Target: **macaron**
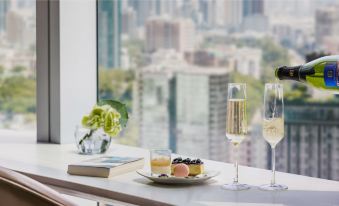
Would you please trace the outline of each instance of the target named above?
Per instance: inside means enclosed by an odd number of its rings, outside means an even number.
[[[174,168],[173,171],[173,175],[176,177],[187,177],[189,174],[189,168],[186,164],[180,163],[181,164],[177,164]]]

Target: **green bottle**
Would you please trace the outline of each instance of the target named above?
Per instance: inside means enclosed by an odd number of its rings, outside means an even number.
[[[331,56],[326,56],[312,61],[303,65],[296,66],[290,67],[284,66],[280,67],[275,70],[275,76],[280,80],[292,80],[302,82],[317,88],[329,90],[339,90],[339,55],[333,55]]]

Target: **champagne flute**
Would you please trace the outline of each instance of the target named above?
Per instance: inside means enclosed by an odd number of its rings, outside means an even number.
[[[223,185],[222,188],[224,189],[237,191],[240,190],[245,190],[250,188],[250,186],[246,184],[240,184],[238,181],[238,148],[240,144],[244,139],[247,133],[247,128],[246,105],[246,84],[240,83],[229,83],[228,86],[227,112],[226,132],[226,136],[231,143],[233,144],[235,157],[235,161],[234,165],[235,169],[235,176],[232,183]]]
[[[270,144],[272,151],[272,178],[270,184],[263,185],[258,188],[265,190],[273,191],[286,190],[288,187],[284,185],[276,184],[275,179],[275,148],[278,143],[283,139],[284,135],[284,114],[283,91],[283,84],[268,83],[265,84],[264,103],[264,108],[263,131],[263,136],[266,141]]]

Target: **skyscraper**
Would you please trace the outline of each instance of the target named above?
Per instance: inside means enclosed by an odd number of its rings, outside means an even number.
[[[0,33],[5,31],[6,27],[6,20],[7,14],[9,7],[10,1],[4,0],[2,1],[0,1]]]
[[[232,29],[237,27],[241,24],[243,15],[242,16],[243,8],[243,2],[238,0],[226,0],[225,2],[224,0],[225,14],[225,26],[228,28]]]
[[[217,22],[217,1],[215,0],[200,0],[199,3],[199,9],[202,15],[203,24],[204,27],[211,28],[215,27]]]
[[[155,17],[148,20],[146,24],[146,50],[151,53],[156,51],[160,49],[174,49],[179,52],[190,51],[194,49],[194,26],[193,22],[189,19],[179,19],[173,20],[165,16],[163,17]]]
[[[160,16],[165,15],[174,16],[178,15],[177,10],[177,0],[129,0],[129,5],[136,11],[137,17],[137,25],[140,26],[144,26],[145,22],[151,17],[156,16]]]
[[[122,29],[122,34],[129,35],[127,36],[132,37],[136,35],[136,25],[137,27],[136,13],[133,8],[129,7],[126,7],[122,12],[122,20],[121,27],[122,25],[121,31]]]
[[[227,160],[227,143],[225,137],[226,105],[228,74],[227,69],[217,68],[199,68],[194,66],[181,64],[172,67],[173,64],[157,64],[142,69],[140,78],[138,83],[139,87],[139,95],[139,110],[140,134],[141,146],[148,148],[153,148],[157,147],[168,148],[175,152],[185,155],[197,156],[201,158],[207,158],[215,160]]]
[[[140,136],[139,138],[141,146],[145,148],[169,148],[174,152],[176,152],[175,143],[176,137],[171,135],[175,132],[175,126],[171,120],[175,114],[171,111],[175,110],[175,104],[172,99],[172,94],[175,90],[175,85],[171,85],[174,80],[173,73],[156,68],[149,66],[151,67],[144,68],[140,73],[138,85],[139,85],[138,92],[139,99],[135,100],[139,102],[139,107],[138,111],[141,112],[137,115],[139,118],[139,126]]]
[[[98,20],[98,48],[99,66],[106,68],[113,68],[120,67],[121,38],[121,0],[99,0],[98,3],[99,15]]]
[[[255,15],[263,15],[264,13],[264,1],[262,0],[243,0],[243,16],[245,17]]]
[[[243,0],[243,13],[242,30],[245,30],[243,31],[249,30],[259,32],[266,32],[269,28],[269,22],[267,17],[264,12],[264,0]]]
[[[286,102],[285,107],[285,137],[277,148],[277,170],[292,173],[328,179],[339,180],[339,175],[337,171],[339,170],[339,156],[337,151],[339,151],[339,110],[336,103],[309,103],[306,105],[302,103],[294,102]]]
[[[224,161],[227,159],[227,153],[228,143],[225,137],[226,131],[225,125],[226,121],[227,86],[228,80],[228,72],[226,69],[218,68],[200,68],[191,66],[176,73],[176,83],[177,87],[176,96],[176,113],[177,145],[176,149],[178,153],[193,156],[215,160]]]

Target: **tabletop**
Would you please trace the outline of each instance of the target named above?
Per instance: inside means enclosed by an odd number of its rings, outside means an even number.
[[[68,164],[96,157],[97,155],[91,156],[78,154],[74,145],[42,144],[13,144],[7,143],[0,145],[0,165],[17,171],[25,174],[45,184],[52,186],[61,192],[71,195],[97,200],[113,200],[140,205],[247,205],[251,206],[256,205],[308,205],[327,206],[339,205],[339,182],[285,173],[277,172],[276,176],[277,182],[287,185],[290,188],[286,191],[275,192],[261,191],[256,186],[270,182],[271,174],[269,170],[240,166],[239,171],[240,182],[246,183],[254,186],[250,190],[244,191],[229,191],[221,189],[222,184],[231,182],[233,177],[234,169],[232,164],[213,161],[208,160],[204,160],[206,169],[220,171],[220,175],[210,180],[207,184],[182,186],[166,185],[162,185],[156,184],[140,176],[135,172],[131,172],[108,179],[104,178],[89,177],[69,175],[67,171]],[[149,151],[141,148],[131,147],[116,144],[112,144],[110,150],[104,155],[114,155],[140,157],[145,157],[145,163],[144,169],[149,171],[148,157],[149,159]]]

